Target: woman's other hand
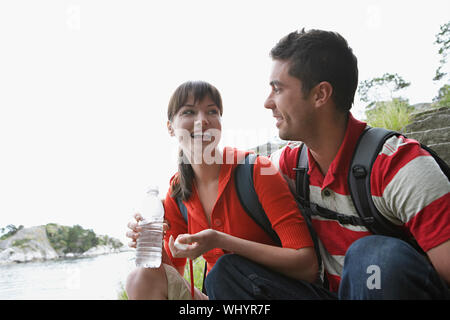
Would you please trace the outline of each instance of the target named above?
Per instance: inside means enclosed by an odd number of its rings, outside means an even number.
[[[181,258],[186,257],[192,259],[196,258],[204,253],[209,251],[216,247],[215,244],[218,233],[216,230],[210,229],[206,229],[192,235],[190,234],[184,234],[178,235],[177,239],[180,245],[175,245],[175,241],[172,236],[169,239],[169,248],[171,252],[173,257],[177,258]]]

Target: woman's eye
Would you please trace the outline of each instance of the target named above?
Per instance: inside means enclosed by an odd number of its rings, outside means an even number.
[[[192,110],[186,110],[181,113],[184,115],[190,115],[194,114],[194,111]]]
[[[214,109],[213,109],[209,111],[209,114],[213,114],[214,115],[219,113],[218,110]]]

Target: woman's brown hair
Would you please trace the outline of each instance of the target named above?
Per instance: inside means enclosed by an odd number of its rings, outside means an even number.
[[[219,109],[221,116],[223,112],[222,101],[219,91],[212,85],[203,81],[189,81],[180,85],[171,96],[168,107],[168,120],[172,121],[175,116],[181,108],[187,101],[191,95],[194,99],[194,104],[208,96],[210,97]],[[183,152],[180,148],[178,167],[178,176],[172,180],[171,188],[172,190],[171,197],[179,197],[184,201],[188,200],[192,193],[192,185],[194,177],[194,173],[191,165],[187,159],[183,154]]]

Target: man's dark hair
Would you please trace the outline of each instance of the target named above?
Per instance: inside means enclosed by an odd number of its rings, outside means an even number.
[[[300,32],[295,31],[282,38],[270,52],[271,57],[276,60],[289,61],[290,65],[289,74],[301,80],[303,93],[307,95],[314,86],[323,81],[329,82],[333,88],[332,98],[338,109],[344,112],[348,112],[351,108],[358,83],[358,76],[357,59],[353,53],[347,42],[342,36],[335,32],[319,30],[310,30],[306,32],[303,28]]]

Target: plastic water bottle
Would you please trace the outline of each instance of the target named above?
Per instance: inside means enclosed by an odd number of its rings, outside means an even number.
[[[162,251],[163,226],[164,214],[164,209],[161,201],[158,197],[159,192],[158,187],[151,187],[147,189],[147,194],[143,202],[142,212],[143,220],[139,221],[138,225],[142,228],[142,230],[137,240],[136,265],[138,267],[151,268],[157,268],[161,265]]]

